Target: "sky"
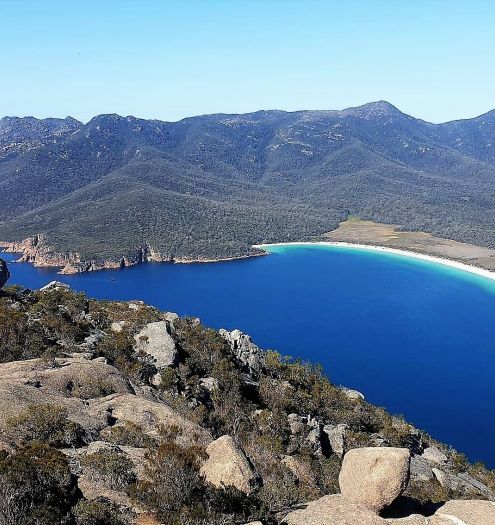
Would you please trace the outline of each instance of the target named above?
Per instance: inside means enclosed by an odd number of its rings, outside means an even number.
[[[210,113],[241,113],[265,109],[340,109],[377,100],[387,100],[406,113],[433,122],[473,117],[495,108],[495,1],[486,0],[95,0],[0,0],[0,116],[74,117],[85,122],[101,112],[169,120]]]

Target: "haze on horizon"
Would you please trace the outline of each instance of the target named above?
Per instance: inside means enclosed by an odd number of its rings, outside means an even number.
[[[3,81],[0,85],[0,116],[73,117],[85,121],[102,112],[171,121],[194,115],[212,113],[242,113],[265,109],[339,109],[385,99],[406,113],[433,123],[477,116],[495,108],[495,77],[493,28],[495,20],[495,4],[480,0],[465,2],[453,0],[398,2],[391,0],[352,0],[345,2],[314,0],[262,0],[154,1],[121,0],[70,2],[59,0],[0,0],[3,21],[0,42]]]

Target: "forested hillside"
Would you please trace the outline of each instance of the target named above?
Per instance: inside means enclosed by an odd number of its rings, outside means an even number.
[[[195,117],[172,123],[100,114],[85,125],[72,119],[3,118],[0,122],[0,241],[18,241],[40,233],[56,253],[77,252],[82,261],[119,261],[124,257],[135,261],[144,251],[164,260],[231,257],[253,253],[252,243],[310,239],[332,229],[350,213],[374,221],[398,224],[407,229],[427,231],[443,237],[495,247],[495,151],[495,111],[473,119],[434,125],[406,115],[384,101],[342,111],[264,111],[243,115],[212,115]]]

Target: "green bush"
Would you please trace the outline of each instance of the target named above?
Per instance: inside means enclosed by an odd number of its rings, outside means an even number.
[[[128,525],[130,522],[129,518],[122,513],[118,507],[118,506],[103,498],[91,501],[86,501],[84,500],[77,503],[72,512],[73,513],[76,525]]]
[[[31,405],[24,409],[18,415],[8,418],[6,423],[8,432],[16,442],[22,444],[34,441],[39,441],[55,447],[63,447],[81,444],[84,433],[82,427],[76,423],[68,419],[68,413],[66,408],[62,406],[49,404],[42,404],[38,405]]]
[[[157,444],[155,439],[145,434],[140,426],[127,420],[123,425],[117,425],[106,429],[104,435],[101,437],[108,442],[117,445],[146,448],[152,447]]]
[[[56,523],[62,523],[68,516],[71,507],[76,501],[77,495],[76,478],[71,474],[64,454],[44,444],[34,443],[21,447],[10,454],[0,451],[0,524],[5,525],[52,525]]]
[[[136,477],[133,463],[125,454],[119,451],[107,450],[101,450],[96,452],[86,454],[82,459],[81,463],[85,473],[94,481],[114,490],[127,490],[131,484],[136,481]]]

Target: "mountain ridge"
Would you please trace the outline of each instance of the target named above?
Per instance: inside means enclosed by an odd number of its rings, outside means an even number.
[[[189,117],[175,123],[109,114],[98,115],[85,124],[72,118],[39,120],[32,118],[0,120],[0,240],[11,243],[41,235],[56,254],[77,253],[84,266],[96,267],[135,259],[146,245],[168,259],[221,259],[254,254],[252,244],[314,239],[335,228],[349,213],[366,219],[489,247],[495,247],[495,233],[491,227],[495,218],[495,148],[495,122],[489,113],[470,119],[435,125],[405,114],[387,101],[377,101],[353,108],[331,111],[295,111],[265,110],[244,114],[218,114]]]
[[[239,112],[229,113],[220,112],[199,114],[184,117],[178,120],[168,120],[153,118],[137,117],[133,115],[121,115],[118,113],[103,113],[95,115],[85,122],[69,115],[65,117],[36,117],[32,115],[19,116],[13,115],[5,115],[0,118],[0,122],[5,119],[13,119],[20,120],[31,119],[35,121],[59,120],[57,121],[71,120],[84,126],[96,117],[103,116],[116,116],[125,119],[130,118],[143,121],[171,124],[176,124],[189,119],[193,119],[205,117],[230,116],[241,116],[259,114],[276,113],[283,114],[306,113],[343,113],[352,110],[364,109],[365,107],[379,106],[383,108],[388,108],[411,118],[436,126],[479,119],[485,116],[490,115],[495,116],[495,108],[475,116],[455,119],[439,122],[432,122],[428,120],[416,117],[404,112],[387,100],[381,99],[354,106],[351,106],[340,109],[302,109],[298,110],[268,109],[261,109],[244,113]]]

